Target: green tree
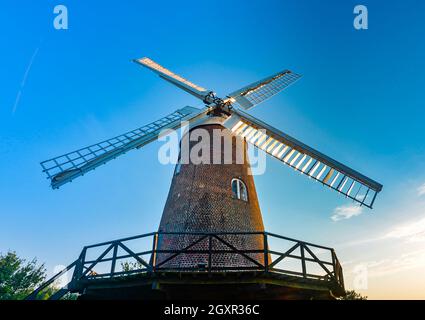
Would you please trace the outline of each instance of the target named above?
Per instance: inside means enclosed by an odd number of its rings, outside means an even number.
[[[43,263],[38,267],[36,258],[29,262],[18,257],[15,252],[10,251],[5,255],[0,254],[0,300],[19,300],[24,298],[34,290],[37,286],[41,284],[46,277],[46,270]]]
[[[347,290],[345,293],[346,295],[340,299],[343,300],[367,300],[368,297],[367,296],[363,296],[359,293],[358,293],[353,290]]]
[[[123,271],[127,272],[135,270],[137,270],[145,268],[145,266],[139,262],[138,261],[134,262],[129,262],[125,261],[127,262],[122,262],[121,265]]]
[[[37,260],[35,259],[27,263],[25,259],[19,258],[15,252],[9,252],[5,255],[0,254],[0,300],[22,300],[42,284],[46,277],[46,270],[43,263],[39,267],[37,264]],[[37,300],[47,300],[59,289],[52,284],[37,295]],[[76,300],[79,295],[68,293],[61,299],[66,300]]]

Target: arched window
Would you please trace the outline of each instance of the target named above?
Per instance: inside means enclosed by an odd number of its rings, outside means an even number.
[[[248,197],[247,190],[245,183],[242,180],[235,178],[236,179],[232,179],[232,184],[231,182],[233,196],[234,198],[239,199],[244,201],[248,201]]]

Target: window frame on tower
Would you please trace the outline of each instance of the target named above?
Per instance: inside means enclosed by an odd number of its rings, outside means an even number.
[[[244,181],[239,178],[233,178],[231,182],[231,184],[232,194],[233,198],[246,202],[248,202],[248,192],[247,187]]]

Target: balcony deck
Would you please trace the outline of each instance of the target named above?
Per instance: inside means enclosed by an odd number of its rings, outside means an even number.
[[[192,232],[181,233],[173,232],[154,232],[148,234],[96,244],[84,247],[78,259],[33,292],[27,299],[35,299],[38,293],[42,291],[63,275],[73,269],[72,278],[66,287],[58,291],[51,299],[58,299],[68,292],[81,293],[81,299],[263,299],[332,299],[343,295],[345,291],[342,268],[333,249],[266,232],[221,232],[214,233]],[[230,237],[255,237],[261,236],[263,240],[260,248],[239,249],[229,242]],[[191,242],[183,241],[181,247],[171,250],[158,250],[158,242],[163,236],[181,238],[190,236]],[[197,262],[201,256],[205,262],[194,265],[177,266],[167,263],[183,255],[197,255]],[[232,260],[219,258],[228,255],[243,257],[247,262],[240,266],[226,262]]]

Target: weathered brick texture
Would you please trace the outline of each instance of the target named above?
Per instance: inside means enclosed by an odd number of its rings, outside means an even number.
[[[237,148],[236,139],[241,139],[232,136],[230,131],[218,124],[210,124],[197,127],[208,130],[210,137],[209,149],[211,157],[214,152],[222,152],[222,164],[182,164],[179,174],[175,172],[158,231],[177,232],[241,232],[264,231],[262,218],[254,183],[253,176],[249,174],[250,167],[247,160],[242,164],[236,163],[236,155],[237,149],[246,155],[247,147],[245,141],[239,140],[244,148]],[[263,239],[261,235],[227,235],[222,238],[238,249],[263,249]],[[199,236],[163,235],[158,240],[158,249],[166,250],[175,249],[182,249],[199,238]],[[181,254],[163,265],[170,268],[195,267],[208,262],[208,256],[203,254]],[[218,254],[213,256],[212,263],[213,267],[229,266],[233,267],[254,266],[255,264],[239,254]],[[213,129],[224,130],[224,139],[232,139],[232,164],[224,164],[224,144],[220,150],[214,150],[212,142]],[[248,193],[248,202],[237,199],[232,194],[231,182],[233,178],[239,178],[246,184]],[[193,249],[208,249],[208,238],[191,248]],[[214,238],[212,247],[218,249],[230,249]],[[252,253],[250,256],[255,260],[263,264],[263,254]],[[157,265],[171,254],[158,254],[156,260]],[[190,150],[199,143],[209,143],[206,141],[190,142]],[[190,130],[190,134],[194,133],[194,129]]]

